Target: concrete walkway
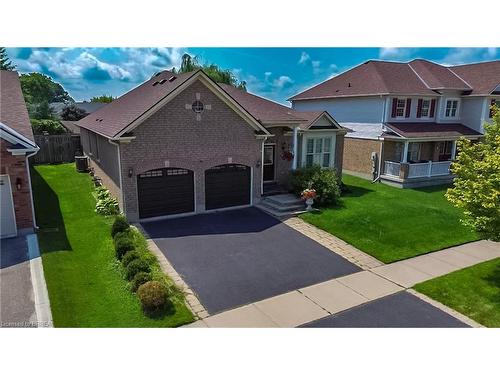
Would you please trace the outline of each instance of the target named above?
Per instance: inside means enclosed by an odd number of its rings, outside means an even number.
[[[210,316],[191,324],[187,327],[296,327],[346,310],[404,290],[418,283],[485,261],[500,257],[500,244],[489,241],[477,241],[387,265],[380,266],[364,271],[331,280],[293,291],[218,314]],[[430,303],[469,325],[478,326],[475,322],[452,310],[441,308],[440,304]],[[409,291],[423,300],[417,293]]]

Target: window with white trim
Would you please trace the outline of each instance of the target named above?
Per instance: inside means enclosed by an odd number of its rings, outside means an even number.
[[[459,101],[456,99],[448,99],[446,102],[445,113],[445,117],[448,117],[453,118],[458,116],[458,105]]]
[[[406,106],[407,100],[398,98],[397,100],[396,107],[396,117],[404,117],[406,112]]]
[[[332,142],[331,137],[324,137],[320,138],[307,138],[306,149],[306,166],[319,165],[323,167],[329,167],[331,162]]]
[[[420,159],[421,148],[422,144],[418,142],[410,142],[408,146],[407,161],[410,162],[418,162]]]
[[[423,117],[428,117],[430,116],[430,112],[431,100],[429,99],[423,99],[420,111],[420,116]]]

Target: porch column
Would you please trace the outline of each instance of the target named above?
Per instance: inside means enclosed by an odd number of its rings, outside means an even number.
[[[457,141],[455,140],[453,141],[452,141],[451,158],[451,160],[455,160],[456,154],[456,143]]]
[[[293,129],[293,153],[292,170],[298,169],[297,168],[298,148],[298,129],[299,128],[295,127]]]
[[[402,162],[405,163],[407,162],[407,155],[408,151],[409,143],[408,141],[405,141],[404,146]]]

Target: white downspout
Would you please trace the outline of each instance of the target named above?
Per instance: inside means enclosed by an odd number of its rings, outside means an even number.
[[[298,128],[296,125],[293,129],[293,155],[292,170],[296,170],[297,168],[298,148]]]
[[[377,176],[372,182],[374,183],[378,181],[381,177],[382,171],[382,163],[383,147],[384,141],[382,138],[380,145],[379,153],[378,168]]]
[[[26,156],[26,166],[28,178],[28,182],[30,193],[31,206],[33,221],[33,226],[35,230],[39,229],[39,228],[36,223],[36,219],[34,207],[34,202],[32,190],[31,177],[29,166],[29,158],[35,155],[39,150],[38,148],[36,151],[31,154],[27,155]]]
[[[119,143],[116,143],[108,139],[108,142],[113,145],[116,146],[117,150],[118,161],[119,175],[119,183],[122,206],[122,212],[125,216],[126,214],[125,200],[124,197],[122,183],[122,169],[121,162],[120,147]]]

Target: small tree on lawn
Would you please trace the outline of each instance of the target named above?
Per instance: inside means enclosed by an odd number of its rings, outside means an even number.
[[[481,141],[476,143],[463,139],[458,141],[459,152],[456,162],[452,164],[451,170],[456,176],[453,188],[448,189],[446,196],[449,201],[464,211],[465,217],[462,221],[465,225],[472,227],[484,237],[499,241],[500,237],[500,110],[496,106],[491,124],[485,124],[485,138]]]

